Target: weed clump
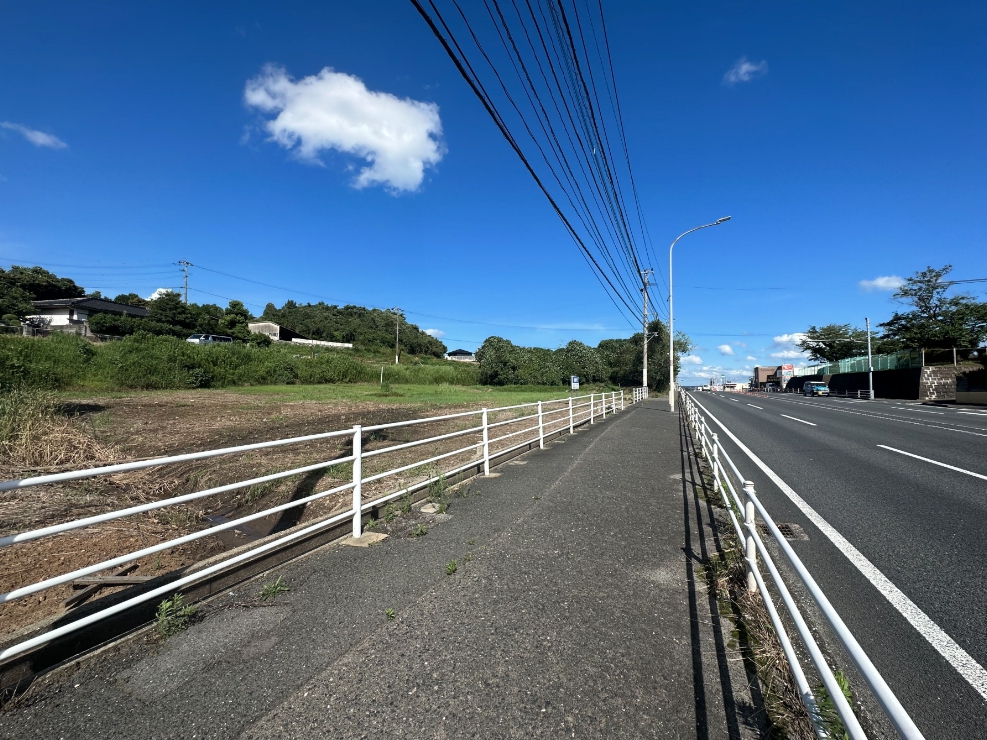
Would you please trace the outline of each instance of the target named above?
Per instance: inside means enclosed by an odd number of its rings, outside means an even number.
[[[185,604],[183,594],[177,593],[170,599],[166,599],[159,604],[156,614],[155,628],[159,638],[166,639],[187,629],[193,622],[198,613],[197,607]]]
[[[274,582],[266,584],[263,586],[260,592],[260,597],[262,601],[267,601],[273,599],[279,595],[291,591],[290,587],[283,582],[283,579],[280,575]]]
[[[450,576],[456,573],[458,568],[457,560],[452,560],[447,563],[446,568],[446,574]]]

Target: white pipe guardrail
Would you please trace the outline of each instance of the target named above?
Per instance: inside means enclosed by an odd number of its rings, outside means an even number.
[[[299,443],[341,437],[352,437],[352,454],[301,467],[45,527],[0,538],[0,549],[77,529],[308,472],[353,463],[352,481],[293,501],[87,566],[0,594],[2,604],[172,548],[349,490],[353,498],[351,508],[142,594],[1,650],[0,662],[147,601],[172,594],[183,587],[253,557],[352,518],[352,537],[362,536],[362,516],[366,511],[482,463],[483,475],[489,475],[491,459],[535,442],[544,450],[546,436],[589,423],[626,408],[624,390],[500,407],[369,426],[357,425],[349,429],[304,436],[0,482],[0,492],[59,482],[64,482]],[[380,430],[477,417],[481,424],[452,432],[368,451],[363,450],[363,434]],[[467,435],[480,435],[480,439],[464,446],[370,476],[364,476],[363,463],[365,459]],[[365,502],[362,486],[412,469],[471,452],[474,456],[466,463]],[[491,430],[532,421],[521,429],[490,437]],[[512,411],[522,415],[491,423],[490,415]],[[647,397],[633,388],[631,404]],[[499,441],[506,446],[492,450]],[[516,437],[534,432],[518,441]]]
[[[849,736],[854,740],[866,740],[866,736],[844,695],[833,673],[756,528],[756,518],[758,511],[767,528],[867,684],[890,721],[904,740],[920,740],[923,736],[797,555],[756,495],[753,483],[742,475],[707,423],[702,412],[712,417],[701,403],[682,390],[682,408],[702,455],[711,464],[714,490],[720,494],[739,540],[744,543],[748,591],[759,591],[793,674],[800,694],[818,738],[829,738],[820,716],[816,700],[759,568],[757,557],[759,553],[774,585]],[[743,498],[738,494],[737,487],[742,488]]]

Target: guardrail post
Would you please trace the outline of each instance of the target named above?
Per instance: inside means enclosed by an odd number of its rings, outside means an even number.
[[[362,533],[362,425],[356,425],[353,429],[353,500],[353,538],[360,538]]]
[[[571,394],[568,401],[569,425],[569,431],[570,435],[574,434],[573,421],[573,400]]]
[[[590,398],[590,423],[593,424],[594,422],[595,404],[594,395],[595,394],[591,393]]]
[[[606,394],[605,392],[601,394],[602,418],[604,421],[606,418]]]
[[[543,419],[543,405],[541,401],[538,401],[538,419],[539,441],[539,448],[544,450],[544,442]]]
[[[753,531],[755,525],[755,509],[752,498],[755,492],[752,481],[745,481],[743,487],[745,494],[745,504],[744,519],[747,530],[745,553],[748,567],[747,578],[747,592],[755,592],[757,588],[756,580],[753,573],[756,566],[756,545],[754,540]]]
[[[482,438],[484,475],[489,477],[489,443],[488,420],[488,409],[483,407],[482,414]]]
[[[713,488],[714,492],[719,492],[720,488],[719,477],[719,446],[717,433],[713,433],[712,436]]]

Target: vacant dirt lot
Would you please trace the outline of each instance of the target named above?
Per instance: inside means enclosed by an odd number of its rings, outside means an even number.
[[[102,457],[88,464],[97,465],[217,448],[434,415],[476,409],[475,403],[423,410],[422,404],[402,404],[392,397],[380,400],[284,401],[276,395],[238,393],[234,391],[192,391],[74,399],[63,407],[79,440],[95,440]],[[353,469],[347,464],[232,491],[38,540],[0,549],[0,588],[3,592],[58,575],[350,482]],[[352,441],[348,436],[60,484],[53,484],[0,493],[0,537],[138,504],[305,466],[350,454]],[[134,575],[156,576],[186,566],[234,546],[349,507],[351,493],[347,491],[251,522],[237,530],[229,530],[142,558]],[[67,583],[0,606],[0,636],[64,611],[63,601],[76,591]],[[364,451],[476,426],[480,419],[470,417],[374,433],[364,437]],[[364,477],[480,441],[475,434],[368,459],[364,465]],[[428,468],[418,468],[365,488],[365,495],[395,489],[429,476]],[[0,479],[19,478],[83,466],[26,469],[9,464],[0,468]],[[472,450],[441,463],[447,469],[478,454]],[[532,425],[528,422],[500,427],[502,433]]]

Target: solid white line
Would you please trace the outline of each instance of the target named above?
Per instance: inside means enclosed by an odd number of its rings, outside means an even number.
[[[940,415],[944,415],[944,412],[937,412],[925,410],[916,409],[912,408],[906,408],[906,410],[914,412],[934,414]]]
[[[710,417],[730,438],[822,532],[929,643],[987,701],[987,671],[916,605],[843,536],[808,504],[713,415],[696,401]]]
[[[817,426],[817,424],[783,414],[780,414],[780,416],[808,425]]]
[[[958,411],[957,413],[971,415],[983,416],[987,416],[987,413],[981,412]]]
[[[747,405],[760,410],[765,410],[761,407],[757,406],[748,403]]]
[[[978,474],[964,469],[940,462],[885,445],[878,445],[878,447],[882,448],[936,465],[969,475],[980,479],[987,480],[987,475]]]

